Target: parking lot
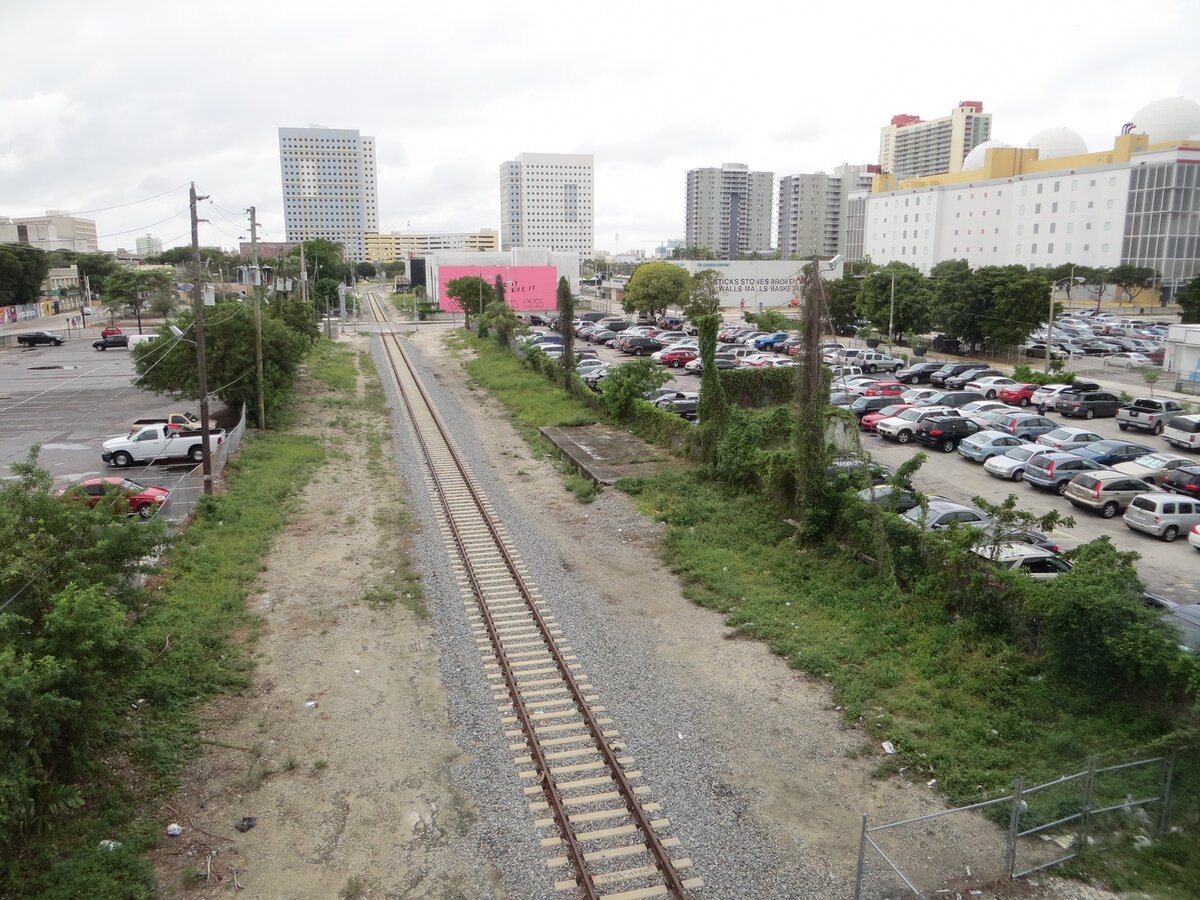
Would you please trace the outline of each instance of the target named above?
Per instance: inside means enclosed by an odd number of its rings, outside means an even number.
[[[134,367],[128,350],[95,351],[90,336],[69,340],[61,347],[41,346],[30,349],[14,347],[0,348],[0,478],[13,478],[12,465],[23,460],[34,443],[42,445],[38,463],[50,472],[59,488],[83,479],[118,473],[138,482],[172,488],[193,465],[154,465],[115,470],[100,459],[102,441],[126,433],[134,420],[182,409],[196,409],[195,402],[177,401],[133,388]]]
[[[1142,557],[1136,566],[1147,588],[1176,602],[1190,604],[1200,602],[1200,554],[1182,537],[1171,544],[1125,527],[1120,514],[1109,520],[1095,513],[1073,507],[1066,499],[1051,492],[1043,492],[1023,482],[1002,481],[985,473],[981,465],[964,459],[958,454],[944,454],[934,451],[916,478],[916,486],[927,493],[941,495],[969,505],[973,497],[979,496],[991,503],[1001,503],[1010,494],[1016,494],[1021,508],[1038,515],[1056,510],[1075,519],[1075,528],[1055,530],[1054,536],[1064,550],[1106,535],[1119,549],[1137,552]],[[1120,438],[1150,447],[1153,451],[1189,455],[1170,446],[1160,437],[1135,431],[1121,432],[1112,418],[1085,420],[1064,418],[1051,411],[1050,416],[1066,425],[1085,427],[1105,438]],[[863,447],[879,462],[895,468],[923,448],[916,444],[899,445],[865,432],[862,437]],[[675,369],[667,386],[683,391],[699,391],[700,378]],[[601,358],[619,364],[633,358],[616,350],[584,343],[579,347],[595,349]],[[1196,454],[1196,464],[1200,465],[1200,454]]]

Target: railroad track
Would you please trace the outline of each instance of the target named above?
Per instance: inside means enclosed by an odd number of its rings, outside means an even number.
[[[492,686],[501,725],[543,846],[555,890],[576,892],[585,897],[625,900],[665,896],[686,897],[703,883],[699,877],[683,877],[693,862],[682,855],[678,838],[662,835],[669,824],[612,722],[592,692],[588,679],[510,542],[504,528],[477,485],[416,374],[398,337],[386,330],[381,337],[425,462],[424,472],[480,653],[482,668]],[[388,325],[384,311],[375,296],[367,294],[377,323]]]

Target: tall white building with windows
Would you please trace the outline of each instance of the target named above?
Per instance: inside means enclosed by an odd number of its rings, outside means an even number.
[[[577,253],[582,258],[594,252],[594,155],[587,154],[522,153],[513,160],[502,163],[499,172],[501,220],[501,249],[533,248]]]
[[[772,252],[772,210],[774,195],[774,173],[763,171],[751,172],[746,164],[726,163],[719,168],[699,168],[687,171],[686,192],[686,241],[688,246],[710,249],[721,258],[732,259],[745,255]]]
[[[366,259],[364,234],[379,231],[375,140],[354,129],[334,129],[316,125],[305,128],[278,128],[286,237],[288,241],[326,239],[343,245],[346,259],[358,262]]]
[[[893,117],[890,124],[881,128],[879,162],[882,170],[899,178],[907,178],[959,171],[965,158],[974,147],[991,137],[992,115],[984,112],[980,101],[962,101],[946,117],[925,121],[914,115],[902,114]]]
[[[876,176],[872,192],[851,198],[847,259],[869,256],[876,264],[899,260],[926,272],[945,259],[965,259],[972,267],[1017,264],[1032,268],[1070,264],[1108,268],[1124,264],[1155,269],[1159,286],[1168,294],[1200,273],[1200,105],[1182,97],[1153,102],[1135,114],[1110,150],[1088,153],[1081,137],[1066,128],[1049,129],[1034,136],[1023,149],[992,140],[975,148],[964,161],[961,172],[897,182],[889,176]]]
[[[848,203],[851,193],[870,189],[873,174],[879,170],[875,165],[843,165],[836,168],[831,176],[823,172],[783,176],[779,180],[777,242],[780,257],[810,259],[815,256],[828,257],[845,252],[845,239]]]

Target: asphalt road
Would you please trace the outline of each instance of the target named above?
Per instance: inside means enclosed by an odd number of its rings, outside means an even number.
[[[0,348],[0,478],[13,478],[11,464],[24,460],[33,444],[42,444],[38,464],[50,471],[60,488],[84,478],[120,474],[138,482],[172,488],[193,465],[158,465],[117,470],[102,462],[100,455],[103,440],[125,434],[134,420],[182,409],[194,409],[195,403],[179,402],[132,387],[134,369],[129,352],[121,349],[93,350],[91,335],[67,341],[62,347]]]
[[[1119,549],[1137,552],[1141,557],[1137,568],[1147,588],[1179,603],[1191,604],[1200,602],[1200,554],[1188,544],[1185,535],[1169,544],[1126,527],[1119,515],[1109,521],[1088,510],[1075,508],[1066,500],[1051,492],[1043,492],[1027,484],[1003,481],[986,474],[981,466],[958,455],[929,451],[929,459],[916,477],[916,486],[927,493],[938,494],[968,504],[975,495],[993,503],[1001,503],[1010,494],[1017,494],[1021,508],[1040,515],[1055,509],[1074,518],[1076,525],[1070,529],[1059,529],[1053,533],[1064,550],[1106,535]],[[1157,451],[1188,455],[1153,435],[1134,431],[1120,432],[1112,418],[1090,420],[1066,419],[1051,411],[1050,416],[1067,425],[1087,428],[1105,438],[1119,438],[1146,445]],[[895,467],[923,449],[917,444],[900,445],[863,432],[862,445],[881,463]],[[665,385],[683,391],[698,391],[701,378],[672,369],[672,379]],[[610,348],[596,348],[602,358],[619,363],[633,358]],[[1200,466],[1200,454],[1196,454],[1196,463]]]

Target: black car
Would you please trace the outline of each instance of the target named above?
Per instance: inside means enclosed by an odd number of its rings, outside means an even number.
[[[693,421],[698,418],[698,399],[694,397],[677,398],[669,396],[661,398],[653,403],[656,407],[672,411],[686,420]]]
[[[639,357],[653,353],[663,349],[663,344],[654,338],[641,336],[632,336],[634,337],[623,338],[618,346],[622,351]]]
[[[850,404],[850,411],[854,413],[859,420],[868,414],[900,402],[896,396],[874,396],[872,397],[859,397]]]
[[[961,342],[959,339],[940,334],[935,336],[932,345],[933,349],[938,352],[951,353],[958,354],[961,350]]]
[[[947,363],[939,369],[931,373],[929,379],[931,384],[940,387],[946,387],[946,381],[950,378],[972,370],[987,368],[983,365],[978,363]]]
[[[64,337],[46,330],[17,335],[17,341],[18,345],[30,347],[41,345],[48,345],[61,346],[64,342]]]
[[[116,334],[103,337],[93,342],[94,349],[102,351],[111,348],[128,348],[128,336],[124,334]]]
[[[895,379],[900,382],[909,384],[928,383],[933,372],[940,370],[945,364],[938,362],[922,362],[913,364],[896,372]]]
[[[1168,491],[1186,496],[1200,498],[1200,466],[1182,466],[1170,472],[1163,481],[1163,488]]]
[[[971,419],[959,416],[933,416],[919,423],[913,437],[919,442],[947,453],[953,452],[961,440],[980,430],[980,426]]]
[[[1055,402],[1055,411],[1065,416],[1089,419],[1099,416],[1116,416],[1117,412],[1124,404],[1117,395],[1109,391],[1099,390],[1080,390],[1077,386],[1073,389],[1061,392]]]
[[[1006,374],[994,368],[987,367],[970,370],[950,377],[945,380],[945,387],[956,390],[961,390],[967,384],[980,378],[998,376],[1002,376]]]
[[[593,343],[603,344],[610,340],[620,336],[617,332],[607,329],[595,330],[586,335],[586,340]]]

